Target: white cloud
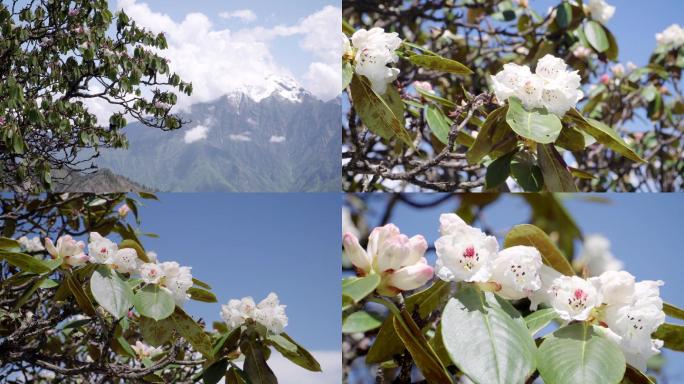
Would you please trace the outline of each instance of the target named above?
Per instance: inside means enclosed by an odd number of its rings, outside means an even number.
[[[251,141],[251,137],[249,136],[249,132],[245,132],[245,133],[234,134],[230,134],[229,137],[230,140],[234,141],[247,142]]]
[[[209,128],[205,126],[201,125],[196,125],[198,126],[192,128],[185,133],[184,138],[184,142],[189,144],[201,140],[206,139]]]
[[[320,364],[323,372],[311,372],[300,367],[283,357],[277,351],[273,351],[268,361],[268,364],[274,372],[280,384],[308,384],[331,383],[338,383],[342,381],[342,374],[341,353],[338,351],[313,351],[311,352]]]
[[[194,103],[211,101],[230,91],[250,87],[266,87],[268,75],[292,77],[292,72],[275,62],[270,49],[274,39],[285,36],[298,37],[300,49],[313,55],[315,59],[308,67],[308,72],[299,79],[304,88],[316,96],[326,100],[336,97],[340,93],[341,75],[339,61],[341,20],[339,7],[327,6],[292,25],[280,25],[272,28],[254,27],[236,30],[216,29],[209,18],[201,13],[188,13],[181,22],[176,22],[168,15],[153,11],[146,3],[135,0],[119,0],[117,8],[122,9],[141,26],[156,32],[165,32],[169,48],[159,53],[169,59],[171,70],[178,73],[184,80],[193,82],[193,95],[189,97],[181,94],[178,98],[178,105],[183,109]]]
[[[219,17],[226,19],[236,18],[246,23],[252,22],[256,20],[257,16],[252,10],[248,9],[241,9],[243,10],[228,11],[219,13]]]
[[[271,135],[269,142],[274,143],[280,143],[285,141],[286,139],[286,137],[284,136],[273,135],[272,137]]]

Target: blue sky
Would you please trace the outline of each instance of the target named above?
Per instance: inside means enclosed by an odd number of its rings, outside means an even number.
[[[666,301],[684,308],[684,280],[681,276],[684,265],[681,243],[681,234],[684,227],[684,194],[597,194],[603,198],[607,198],[610,203],[599,203],[588,201],[587,194],[566,196],[566,206],[584,234],[601,233],[611,240],[613,253],[625,263],[625,269],[636,276],[637,280],[662,280],[666,283],[661,289],[661,297]],[[451,203],[428,209],[418,210],[400,203],[395,210],[392,220],[407,235],[423,234],[431,245],[438,238],[439,217],[441,213],[454,211],[458,206],[451,199]],[[514,225],[527,222],[531,212],[521,197],[506,195],[485,210],[485,222],[499,234],[503,234]],[[684,382],[684,354],[662,349],[669,362],[665,369],[672,382]],[[387,196],[375,195],[370,206],[373,213],[368,216],[370,227],[376,226],[385,205],[380,201]],[[414,199],[433,200],[436,195],[426,196],[414,195]],[[434,264],[434,255],[428,259]]]

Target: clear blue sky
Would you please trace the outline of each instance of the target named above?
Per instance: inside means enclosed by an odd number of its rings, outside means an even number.
[[[681,238],[684,225],[684,194],[628,194],[598,194],[611,202],[607,204],[586,201],[587,194],[568,196],[566,206],[584,234],[601,233],[611,240],[613,253],[625,263],[625,268],[639,280],[649,279],[665,281],[660,293],[664,300],[684,308],[684,280],[681,276],[684,265]],[[438,236],[439,223],[438,218],[441,213],[454,211],[458,205],[452,202],[435,208],[417,210],[401,203],[395,210],[392,220],[406,235],[423,234],[431,245]],[[516,196],[506,195],[485,210],[485,222],[499,234],[503,234],[513,225],[528,222],[530,211],[523,199]],[[662,349],[669,362],[665,367],[671,383],[684,382],[684,354]],[[376,226],[383,211],[384,204],[380,201],[387,196],[376,195],[370,206],[373,213],[368,216],[370,227]],[[434,263],[434,255],[430,255],[430,263]],[[426,200],[435,199],[434,194]]]
[[[140,211],[143,231],[157,233],[161,238],[142,238],[145,247],[158,253],[160,261],[175,261],[192,267],[193,275],[211,285],[219,300],[219,304],[188,301],[185,307],[190,314],[204,318],[209,323],[220,319],[220,305],[232,298],[252,296],[258,301],[272,291],[278,294],[291,322],[285,331],[310,350],[339,350],[341,288],[339,283],[340,255],[340,194],[227,194],[175,193],[171,194],[159,194],[160,202],[146,200]]]

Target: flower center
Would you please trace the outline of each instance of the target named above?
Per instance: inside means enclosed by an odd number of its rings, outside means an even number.
[[[574,309],[579,310],[585,308],[587,299],[589,295],[581,289],[576,289],[573,293],[572,297],[568,299],[568,305]]]
[[[462,252],[462,257],[458,262],[463,265],[464,269],[470,271],[475,265],[475,264],[479,262],[479,253],[475,250],[474,246],[469,246]]]

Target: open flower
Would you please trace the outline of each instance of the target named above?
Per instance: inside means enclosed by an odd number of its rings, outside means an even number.
[[[46,238],[45,242],[45,246],[48,252],[52,257],[53,259],[62,258],[69,265],[73,267],[84,265],[89,261],[89,257],[83,252],[85,247],[84,242],[75,240],[70,235],[67,235],[59,237],[55,245],[50,238]]]
[[[661,32],[656,34],[655,36],[658,46],[671,46],[674,48],[684,45],[684,28],[677,24],[673,24]]]
[[[131,273],[137,271],[138,267],[138,258],[137,253],[134,249],[130,248],[125,248],[119,250],[112,254],[109,263],[113,268],[122,273]]]
[[[515,300],[530,296],[535,291],[541,288],[542,284],[540,276],[540,271],[542,264],[541,254],[536,248],[528,246],[513,246],[500,251],[492,263],[492,275],[491,280],[499,284],[501,288],[497,293],[504,298]]]
[[[395,52],[400,46],[402,42],[397,33],[385,33],[383,29],[378,27],[368,30],[362,29],[357,31],[353,34],[351,39],[353,46],[356,50],[355,61],[355,70],[357,74],[367,77],[371,84],[372,89],[379,94],[384,94],[387,88],[387,84],[395,80],[400,72],[398,68],[389,68],[387,65],[398,61],[398,57]]]
[[[30,239],[25,236],[21,236],[17,241],[22,249],[28,252],[37,252],[45,250],[45,249],[41,242],[39,237],[34,237]]]
[[[112,258],[118,250],[118,246],[115,243],[96,232],[91,232],[89,240],[88,249],[91,260],[91,262],[101,264],[108,264],[112,262]]]
[[[138,357],[140,359],[148,358],[152,358],[164,352],[161,347],[153,347],[142,342],[139,339],[135,344],[131,346],[131,347]]]
[[[352,233],[346,233],[343,237],[343,245],[345,254],[356,268],[359,275],[363,276],[375,273],[381,275],[381,282],[377,290],[381,295],[395,295],[401,291],[415,289],[423,285],[433,277],[433,269],[427,263],[424,254],[427,249],[427,243],[422,235],[417,235],[410,238],[400,232],[394,224],[387,224],[386,226],[374,228],[369,237],[368,245],[366,251],[361,247],[357,238]]]
[[[288,319],[285,313],[285,305],[280,304],[277,294],[271,292],[268,296],[259,303],[255,312],[255,320],[262,324],[270,331],[275,334],[278,334],[283,332],[288,323]]]
[[[441,214],[440,219],[440,232],[442,236],[436,240],[435,245],[437,256],[436,268],[438,277],[446,281],[487,282],[491,276],[491,263],[498,251],[498,241],[492,236],[488,236],[479,229],[469,226],[458,216],[454,214]]]
[[[605,0],[589,0],[586,6],[592,18],[600,23],[605,24],[608,20],[612,18],[617,7],[609,5]]]
[[[626,271],[606,271],[599,276],[589,279],[596,282],[597,282],[601,290],[603,303],[610,305],[616,305],[627,304],[632,301],[635,291],[635,277]]]
[[[222,305],[221,310],[221,316],[230,330],[234,329],[242,325],[246,320],[254,317],[256,309],[256,305],[252,297],[245,297],[239,300],[235,299],[231,299],[226,305]]]
[[[596,286],[591,282],[576,276],[560,276],[554,280],[549,290],[550,300],[552,306],[562,319],[567,321],[576,320],[584,321],[588,319],[593,309],[599,306],[602,302],[600,293]]]
[[[596,234],[586,236],[583,244],[583,248],[577,259],[574,263],[577,268],[586,268],[590,276],[597,276],[606,271],[614,271],[622,269],[623,263],[614,256],[610,250],[610,242],[606,237]]]
[[[143,281],[147,284],[159,284],[162,278],[165,277],[164,272],[158,264],[154,263],[145,263],[140,266],[139,272]]]
[[[193,286],[191,267],[181,266],[176,262],[166,262],[159,264],[164,276],[162,285],[168,289],[172,293],[177,305],[181,305],[189,298],[189,294],[187,294],[187,290]]]

